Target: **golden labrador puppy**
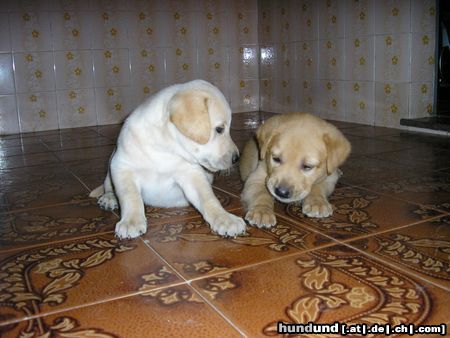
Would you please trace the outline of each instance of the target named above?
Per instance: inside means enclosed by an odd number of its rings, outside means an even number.
[[[120,238],[134,238],[146,232],[147,226],[144,204],[160,207],[176,207],[185,206],[191,203],[202,215],[216,233],[226,236],[236,236],[245,232],[245,224],[244,220],[224,210],[213,192],[211,185],[214,172],[226,169],[239,160],[239,153],[230,136],[231,110],[223,94],[215,87],[209,83],[201,80],[196,80],[183,84],[179,84],[168,87],[151,97],[132,112],[125,122],[118,137],[117,146],[111,158],[109,170],[103,185],[92,191],[90,197],[99,197],[98,204],[105,209],[116,209],[120,204],[121,218],[115,229],[116,236]]]
[[[333,191],[340,174],[338,167],[345,161],[351,151],[351,145],[339,130],[328,122],[309,114],[303,113],[290,113],[275,116],[267,120],[256,132],[256,139],[251,139],[246,145],[241,156],[240,167],[241,179],[246,182],[241,196],[247,211],[245,218],[250,224],[259,227],[273,227],[276,223],[276,218],[274,212],[274,198],[283,203],[297,202],[302,201],[302,212],[310,217],[329,217],[333,211],[332,207],[327,198]]]

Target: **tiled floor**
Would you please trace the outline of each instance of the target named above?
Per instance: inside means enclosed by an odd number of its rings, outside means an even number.
[[[141,238],[119,242],[112,233],[119,215],[103,211],[86,194],[102,182],[119,127],[109,126],[0,137],[0,337],[222,337],[275,335],[278,320],[288,323],[363,323],[432,325],[450,322],[450,138],[335,122],[353,144],[353,153],[343,168],[344,174],[332,198],[335,209],[333,217],[321,220],[303,217],[297,205],[276,205],[279,224],[268,231],[248,227],[248,236],[226,239],[213,235],[198,213],[192,208],[159,209],[146,207],[150,230]],[[215,180],[215,193],[227,209],[240,216],[243,212],[239,199],[242,185],[234,171]],[[232,136],[241,148],[256,126],[269,115],[267,113],[234,114]]]

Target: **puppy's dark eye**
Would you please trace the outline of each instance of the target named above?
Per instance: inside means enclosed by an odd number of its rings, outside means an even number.
[[[272,160],[276,163],[281,163],[281,158],[277,156],[272,156]]]
[[[313,168],[314,167],[309,165],[303,164],[302,166],[302,170],[307,172],[308,171],[312,170]]]
[[[215,129],[218,134],[222,134],[224,132],[225,128],[220,126],[218,127],[215,128]]]

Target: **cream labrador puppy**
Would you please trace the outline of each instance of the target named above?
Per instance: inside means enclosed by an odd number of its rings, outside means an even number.
[[[98,203],[102,208],[112,210],[121,207],[121,218],[115,229],[116,236],[120,238],[134,238],[146,232],[147,222],[144,210],[144,204],[159,207],[177,207],[186,206],[190,203],[200,212],[213,231],[224,236],[236,236],[245,232],[245,224],[244,220],[224,210],[213,192],[211,185],[214,172],[226,169],[239,160],[238,150],[230,136],[231,110],[223,94],[210,83],[200,80],[195,80],[184,84],[173,85],[162,90],[137,107],[126,120],[120,132],[116,148],[111,157],[109,170],[103,185],[93,190],[89,196],[98,198]]]
[[[273,227],[276,223],[276,218],[274,212],[274,198],[283,203],[297,202],[302,201],[302,212],[310,217],[329,217],[333,211],[332,207],[327,198],[333,191],[340,174],[338,167],[345,161],[351,151],[351,145],[338,129],[320,118],[304,113],[290,113],[275,116],[267,120],[256,132],[256,139],[251,139],[246,145],[241,156],[240,167],[241,177],[245,183],[241,198],[247,210],[245,218],[250,224],[259,227]]]

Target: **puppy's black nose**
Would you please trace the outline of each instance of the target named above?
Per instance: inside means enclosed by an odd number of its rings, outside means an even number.
[[[232,163],[235,164],[239,161],[239,153],[237,152],[235,152],[232,157]]]
[[[278,197],[283,198],[289,198],[291,194],[291,192],[289,188],[282,186],[277,186],[275,189],[275,193]]]

